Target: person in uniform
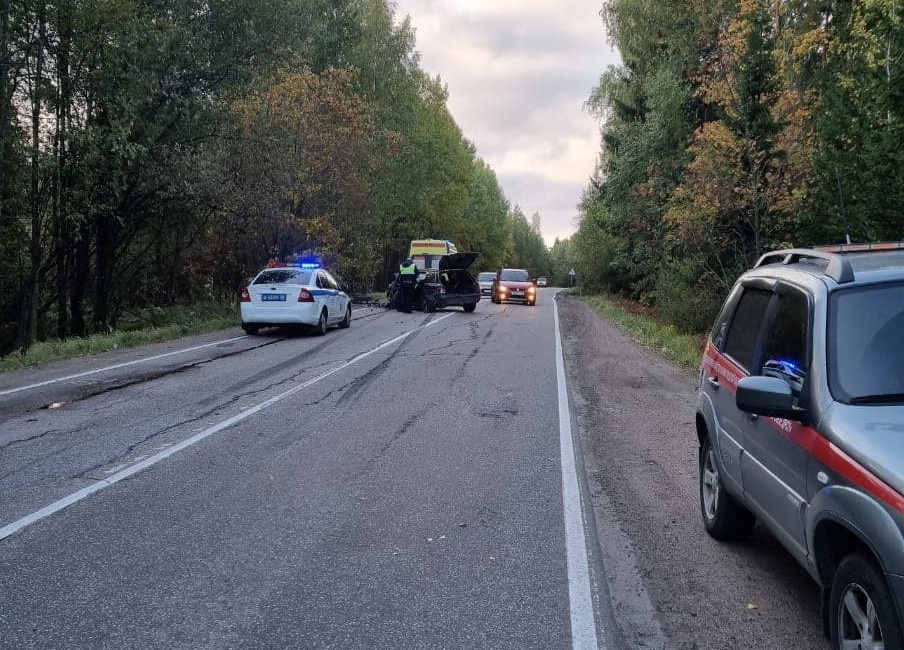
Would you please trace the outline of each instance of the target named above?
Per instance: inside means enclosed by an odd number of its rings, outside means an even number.
[[[399,268],[399,276],[398,276],[401,295],[400,306],[401,310],[405,313],[411,313],[414,299],[418,270],[411,257],[407,257],[402,263]]]

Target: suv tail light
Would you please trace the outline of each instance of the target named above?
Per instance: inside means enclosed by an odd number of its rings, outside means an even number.
[[[298,298],[298,302],[314,302],[314,298],[312,293],[308,290],[304,288],[300,290]]]
[[[246,287],[241,290],[240,297],[240,302],[251,302],[251,299],[250,294],[247,288],[248,287]]]

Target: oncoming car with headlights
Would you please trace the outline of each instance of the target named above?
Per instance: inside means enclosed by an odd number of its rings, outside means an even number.
[[[351,323],[351,300],[330,274],[316,263],[303,263],[294,265],[271,266],[260,271],[242,291],[240,297],[241,327],[249,335],[257,334],[261,328],[278,326],[311,328],[316,334],[323,335],[331,325],[348,328]]]
[[[536,281],[531,279],[530,274],[526,269],[503,268],[499,272],[493,282],[491,290],[491,298],[494,303],[500,304],[504,302],[521,302],[529,306],[536,306],[537,292]]]

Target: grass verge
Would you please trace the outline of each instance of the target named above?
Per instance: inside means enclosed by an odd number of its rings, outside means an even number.
[[[0,372],[36,366],[58,360],[175,339],[183,336],[206,333],[239,325],[238,311],[234,303],[218,303],[212,302],[188,306],[176,306],[152,309],[128,314],[121,319],[120,328],[106,334],[98,334],[83,338],[73,338],[62,340],[50,340],[36,343],[24,352],[16,352],[0,358]]]
[[[633,302],[608,296],[576,296],[584,301],[598,313],[623,331],[639,344],[664,357],[690,372],[695,372],[699,365],[705,338],[703,334],[692,335],[678,332],[673,325],[665,323],[653,310]]]

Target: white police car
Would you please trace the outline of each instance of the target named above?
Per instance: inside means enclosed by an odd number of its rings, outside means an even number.
[[[241,328],[249,335],[255,335],[261,328],[275,326],[302,326],[312,328],[316,334],[323,335],[329,326],[349,327],[351,322],[351,300],[330,274],[316,263],[302,263],[294,265],[271,266],[260,271],[240,293]]]

